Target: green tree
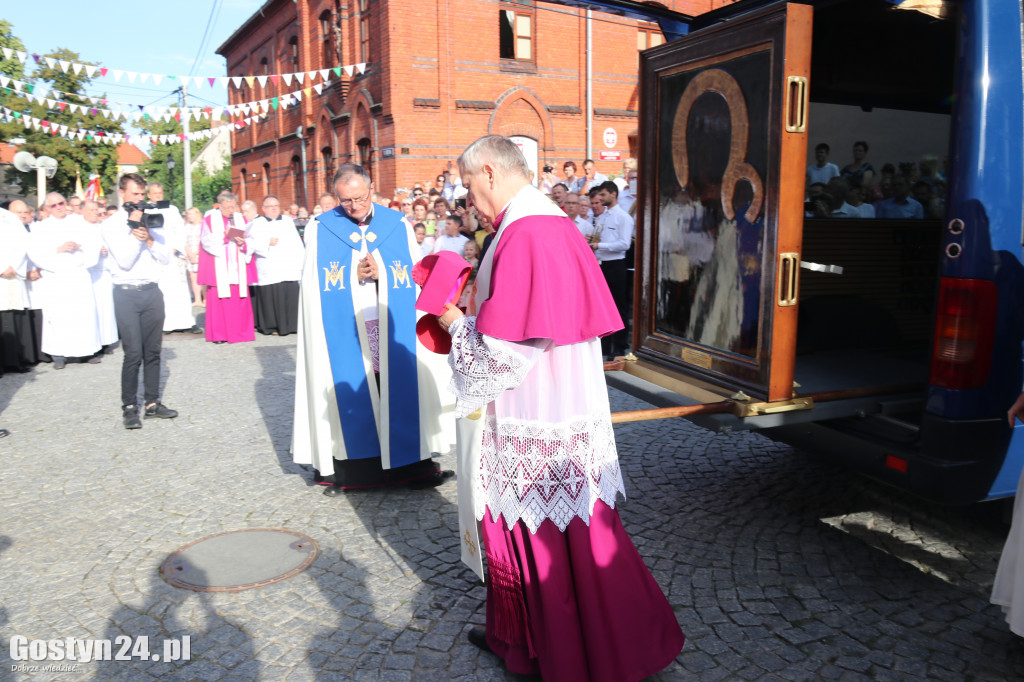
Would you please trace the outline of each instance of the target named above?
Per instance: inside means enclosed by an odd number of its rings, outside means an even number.
[[[211,175],[207,173],[205,163],[201,163],[193,171],[193,202],[195,206],[204,212],[213,206],[219,192],[232,189],[230,160],[226,159],[221,169]]]
[[[185,209],[184,192],[184,145],[181,141],[168,144],[156,144],[152,146],[150,160],[139,169],[148,182],[158,182],[165,187],[165,196],[175,205]],[[227,169],[210,175],[204,163],[192,168],[193,205],[204,211],[210,208],[215,201],[217,193],[231,187],[229,163]],[[139,120],[137,125],[149,135],[178,135],[184,132],[180,120],[182,114],[165,122],[162,117]],[[194,132],[209,129],[211,125],[210,118],[204,117],[198,121],[193,118],[189,120],[189,131]],[[190,145],[193,156],[205,145],[205,140],[193,140]],[[174,169],[168,169],[167,162],[170,158],[174,163]]]
[[[24,46],[20,39],[13,35],[13,26],[7,21],[0,19],[0,46],[24,52]],[[4,59],[0,52],[0,74],[19,80],[24,79],[24,68],[20,61],[14,56],[10,59]],[[4,124],[0,122],[0,132],[5,140],[15,137],[9,131],[17,133],[22,124],[12,123]],[[7,103],[13,96],[7,93],[7,89],[0,89],[0,105],[10,107]]]
[[[49,132],[50,128],[39,130],[27,128],[20,122],[4,124],[3,134],[7,138],[20,137],[26,140],[21,149],[37,156],[50,156],[58,161],[57,173],[47,181],[47,190],[69,195],[75,191],[76,176],[80,171],[84,184],[90,173],[98,173],[106,190],[113,189],[117,175],[116,145],[100,142],[94,139],[73,140]],[[31,116],[47,121],[53,126],[67,125],[71,130],[82,129],[112,133],[123,132],[120,123],[106,118],[73,111],[69,108],[49,110],[46,104],[29,100],[22,94],[12,91],[6,106],[24,116]],[[62,91],[59,100],[74,104],[92,106],[82,94],[91,80],[86,73],[76,74],[72,71],[65,73],[60,69],[48,67],[44,59],[40,59],[31,77],[25,78],[33,89],[41,85]],[[23,196],[36,188],[35,172],[22,173],[12,168],[8,172],[7,181],[19,183]],[[76,52],[61,48],[43,56],[71,62],[85,63]]]

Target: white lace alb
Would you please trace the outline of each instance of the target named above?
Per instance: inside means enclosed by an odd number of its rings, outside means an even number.
[[[494,522],[501,516],[510,527],[521,519],[533,534],[545,519],[550,519],[562,532],[576,516],[588,523],[596,502],[600,500],[614,508],[618,493],[625,495],[609,414],[578,416],[569,422],[556,423],[503,419],[499,422],[493,415],[487,415],[484,430],[479,474],[475,482],[476,516],[481,520],[488,507]]]
[[[367,320],[365,323],[367,334],[369,350],[372,358],[372,368],[375,373],[379,373],[379,320],[376,319],[372,320]]]
[[[475,317],[460,317],[449,328],[452,336],[452,348],[449,354],[449,364],[453,370],[450,390],[456,397],[456,417],[461,418],[488,404],[503,392],[522,383],[529,371],[531,365],[527,359],[496,344],[488,343],[487,338],[475,329]]]

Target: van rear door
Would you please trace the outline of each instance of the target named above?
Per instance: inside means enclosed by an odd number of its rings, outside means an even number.
[[[810,6],[784,3],[695,33],[641,54],[641,211],[637,216],[637,285],[634,345],[639,358],[729,390],[741,390],[764,401],[789,400],[793,391],[806,150],[806,124],[813,10]]]

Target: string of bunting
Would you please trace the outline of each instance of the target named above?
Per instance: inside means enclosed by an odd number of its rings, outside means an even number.
[[[361,76],[365,71],[367,63],[360,63],[310,71],[276,74],[232,76],[198,76],[170,75],[115,69],[57,59],[6,47],[1,47],[5,59],[16,58],[24,65],[31,56],[37,65],[44,63],[50,68],[59,69],[64,73],[72,72],[78,76],[84,71],[89,78],[102,77],[112,77],[117,84],[125,76],[132,85],[137,79],[144,84],[151,78],[155,85],[160,85],[164,78],[176,81],[187,86],[192,81],[198,89],[205,86],[212,87],[218,82],[225,88],[232,84],[235,88],[241,88],[243,83],[252,88],[256,82],[263,88],[268,81],[277,86],[282,80],[286,87],[290,87],[293,79],[300,85],[306,81],[313,82],[319,77],[325,84],[332,74],[340,79],[342,70],[350,77],[357,71]]]
[[[189,120],[211,119],[215,117],[247,115],[252,111],[276,109],[280,104],[284,109],[314,92],[319,95],[332,81],[327,81],[275,97],[232,105],[209,107],[180,107],[153,105],[127,105],[115,102],[119,107],[127,106],[131,109],[107,109],[100,106],[88,106],[65,101],[46,96],[62,92],[0,75],[0,89],[7,94],[17,94],[25,97],[30,102],[45,104],[49,109],[96,116],[101,115],[113,121],[120,119],[133,122],[141,120],[161,119],[167,122],[173,118],[180,122],[183,114]],[[109,104],[108,100],[99,100],[104,104]],[[87,98],[97,104],[96,98]]]
[[[74,128],[23,114],[4,107],[0,107],[0,117],[7,122],[21,122],[24,127],[42,131],[55,136],[59,135],[69,140],[97,142],[109,144],[132,143],[148,141],[154,144],[171,144],[183,142],[187,139],[191,141],[209,139],[226,130],[237,130],[260,120],[272,109],[276,110],[279,106],[285,109],[301,100],[301,90],[291,101],[281,98],[272,98],[264,108],[261,103],[260,110],[256,114],[220,127],[190,132],[158,135],[135,135],[112,132]],[[329,81],[321,85],[325,87],[329,85]]]

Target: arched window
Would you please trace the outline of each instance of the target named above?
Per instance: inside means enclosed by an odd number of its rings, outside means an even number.
[[[331,182],[333,178],[334,170],[333,159],[333,155],[331,147],[324,147],[321,151],[323,170],[324,168],[324,183],[325,191],[332,192]]]
[[[298,40],[297,36],[294,36],[288,40],[288,54],[291,64],[291,72],[300,72],[299,61],[299,53]]]
[[[244,166],[241,170],[241,177],[240,186],[239,190],[240,202],[247,200],[247,192],[246,188],[248,176],[247,170]]]
[[[271,193],[270,186],[270,163],[264,163],[262,169],[262,188],[264,197]]]
[[[303,175],[304,169],[302,168],[301,161],[299,156],[293,156],[290,163],[294,186],[293,187],[293,201],[301,207],[306,208],[307,199],[305,196],[303,181]]]
[[[339,58],[335,44],[335,36],[331,10],[326,10],[319,16],[322,46],[322,68],[327,69],[335,67],[339,65]]]
[[[369,138],[363,138],[357,142],[359,158],[359,164],[364,167],[372,180],[373,176],[373,170],[372,165],[373,161],[372,156],[371,142]]]
[[[360,16],[359,14],[360,62],[370,62],[370,57],[371,40],[370,35],[370,21],[369,0],[359,0]]]

